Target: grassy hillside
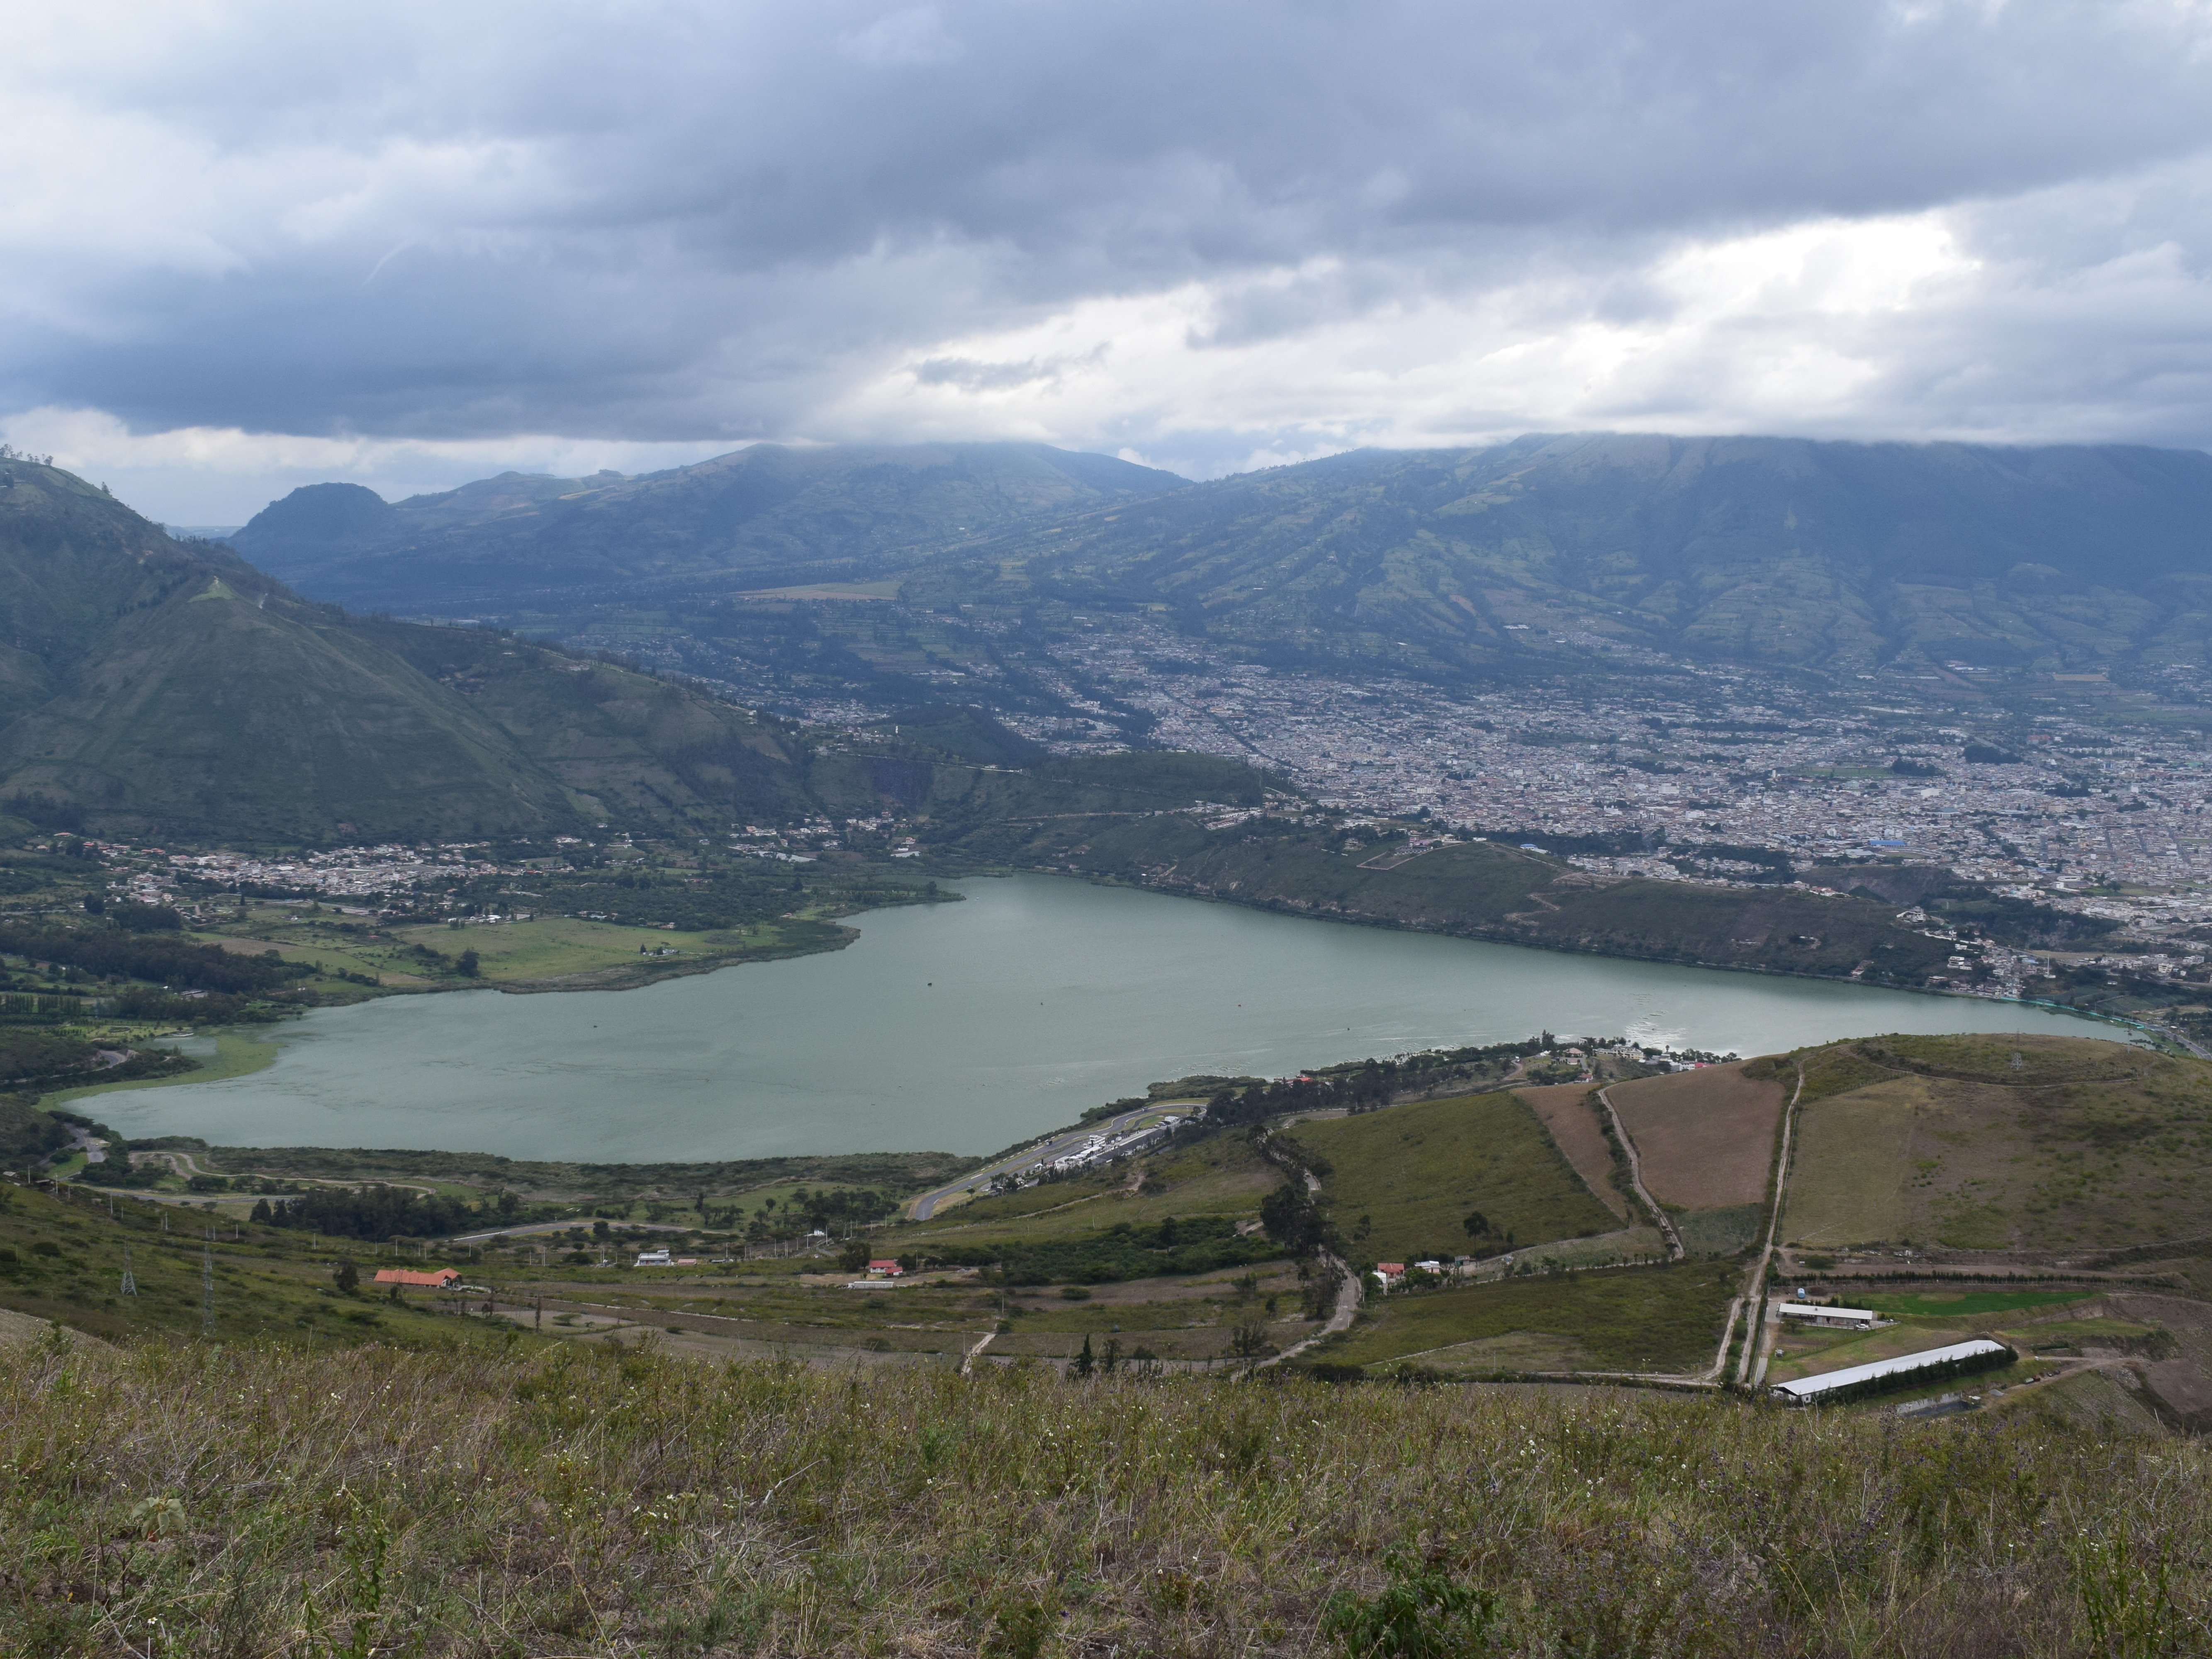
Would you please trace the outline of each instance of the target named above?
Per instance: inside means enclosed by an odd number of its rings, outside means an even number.
[[[1784,1237],[1814,1249],[1879,1242],[1939,1243],[1963,1249],[2060,1250],[2143,1245],[2203,1236],[2212,1211],[2212,1063],[2082,1039],[2004,1036],[1885,1037],[1834,1046],[1806,1055],[1808,1089],[1784,1224]]]
[[[124,1199],[111,1211],[102,1196],[75,1188],[64,1194],[0,1183],[0,1309],[64,1322],[80,1332],[112,1341],[198,1335],[203,1331],[203,1253],[213,1255],[213,1295],[207,1301],[215,1336],[224,1341],[279,1340],[294,1346],[354,1346],[371,1339],[404,1342],[474,1340],[487,1334],[413,1305],[335,1293],[331,1272],[343,1255],[361,1259],[365,1279],[374,1246],[275,1238],[259,1229],[244,1241],[233,1241],[228,1220]],[[127,1255],[138,1293],[126,1296],[120,1288]]]
[[[1524,1279],[1401,1295],[1326,1354],[1332,1364],[1376,1366],[1415,1364],[1443,1375],[1587,1369],[1625,1372],[1702,1373],[1712,1362],[1741,1273],[1736,1263],[1706,1261]]]
[[[767,1654],[1150,1652],[1364,1655],[1383,1627],[1410,1653],[1741,1655],[1816,1656],[2195,1653],[2212,1625],[2212,1462],[2162,1426],[2142,1379],[2196,1364],[2212,1316],[2163,1283],[1883,1284],[1864,1288],[1897,1327],[1785,1338],[1777,1376],[1991,1329],[2067,1380],[2014,1389],[1971,1417],[1912,1422],[1872,1405],[1794,1413],[1738,1398],[1424,1384],[1549,1369],[1698,1372],[1711,1361],[1740,1262],[1547,1274],[1389,1297],[1323,1356],[1407,1384],[1329,1387],[1280,1369],[1237,1382],[1215,1367],[1311,1334],[1314,1283],[1240,1229],[1282,1177],[1242,1131],[1188,1137],[1127,1166],[965,1204],[927,1225],[890,1224],[849,1241],[855,1258],[896,1253],[915,1269],[900,1283],[865,1283],[802,1242],[815,1211],[851,1212],[852,1183],[938,1181],[951,1166],[926,1159],[617,1168],[340,1151],[169,1148],[216,1175],[168,1206],[0,1185],[0,1342],[10,1377],[0,1417],[0,1647],[10,1651],[576,1653]],[[2049,1097],[2029,1120],[2189,1134],[2179,1109],[2209,1068],[2096,1042],[1892,1038],[1811,1052],[1808,1118],[1901,1078]],[[1328,1182],[1367,1182],[1402,1218],[1477,1170],[1514,1204],[1573,1183],[1521,1103],[1502,1096],[1405,1103],[1291,1131],[1330,1133]],[[258,1223],[242,1212],[271,1186],[397,1178],[495,1221],[502,1189],[555,1207],[554,1229],[383,1257],[460,1268],[471,1291],[390,1297],[337,1283],[337,1263],[386,1249]],[[1084,1282],[1104,1254],[1157,1255],[1195,1239],[1250,1246],[1221,1267]],[[201,1342],[201,1265],[212,1227],[214,1345]],[[627,1266],[635,1249],[664,1243],[696,1261],[668,1270]],[[1004,1271],[1023,1250],[1071,1269],[1046,1284]],[[770,1217],[785,1239],[744,1248]],[[125,1247],[141,1294],[120,1293]]]
[[[1115,1380],[1073,1389],[1032,1371],[961,1379],[941,1369],[880,1372],[867,1381],[769,1364],[717,1368],[646,1356],[250,1353],[154,1349],[29,1359],[0,1430],[8,1618],[27,1651],[94,1650],[155,1630],[170,1651],[758,1654],[1362,1651],[1352,1634],[1392,1607],[1413,1651],[1741,1656],[1747,1632],[1776,1659],[1860,1650],[1911,1659],[1962,1654],[2180,1653],[2197,1645],[2212,1530],[2201,1446],[2142,1447],[2089,1432],[1982,1434],[1668,1401],[1424,1390],[1258,1389]]]
[[[1510,1245],[1599,1234],[1615,1224],[1610,1212],[1589,1192],[1528,1105],[1506,1092],[1415,1103],[1336,1119],[1303,1123],[1282,1133],[1327,1163],[1323,1185],[1347,1244],[1361,1263],[1495,1253]],[[1488,1224],[1483,1234],[1471,1237],[1464,1223],[1476,1213]]]

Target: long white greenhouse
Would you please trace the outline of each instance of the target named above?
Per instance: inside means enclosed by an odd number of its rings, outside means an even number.
[[[1990,1339],[1978,1339],[1771,1385],[1771,1394],[1792,1403],[1809,1403],[1881,1380],[1899,1379],[1901,1387],[1912,1373],[1950,1369],[1953,1375],[1991,1367],[2012,1357],[2012,1350]]]

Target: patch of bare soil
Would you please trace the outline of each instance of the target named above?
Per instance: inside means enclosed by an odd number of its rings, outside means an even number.
[[[2200,1432],[2212,1428],[2212,1305],[2183,1297],[2130,1294],[2111,1297],[2112,1309],[2122,1317],[2158,1324],[2173,1338],[2173,1352],[2142,1370],[2146,1385],[2173,1421]]]
[[[1786,1090],[1781,1082],[1746,1078],[1739,1066],[1717,1066],[1610,1085],[1607,1093],[1638,1152],[1645,1185],[1661,1203],[1692,1210],[1759,1203],[1765,1199]]]
[[[1589,1085],[1571,1084],[1519,1088],[1514,1091],[1535,1111],[1558,1146],[1593,1194],[1620,1219],[1630,1219],[1627,1199],[1612,1183],[1612,1153],[1595,1109],[1588,1102]]]

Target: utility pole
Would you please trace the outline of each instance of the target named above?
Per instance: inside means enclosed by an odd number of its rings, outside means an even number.
[[[203,1337],[212,1338],[215,1334],[213,1307],[213,1277],[211,1237],[210,1241],[204,1243],[202,1284],[203,1300],[202,1315]]]

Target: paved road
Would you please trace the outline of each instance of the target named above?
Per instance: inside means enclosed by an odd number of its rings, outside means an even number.
[[[1096,1135],[1124,1133],[1167,1115],[1185,1116],[1202,1103],[1194,1101],[1155,1102],[1125,1113],[1055,1134],[1043,1141],[973,1172],[912,1200],[908,1213],[912,1220],[927,1220],[948,1200],[988,1185],[994,1176],[1024,1170],[1041,1163],[1048,1163],[1079,1147]]]

